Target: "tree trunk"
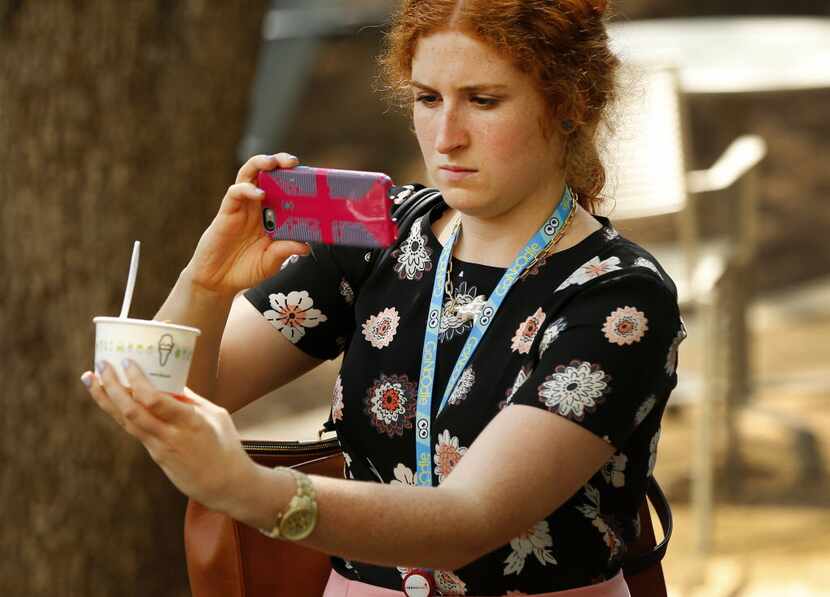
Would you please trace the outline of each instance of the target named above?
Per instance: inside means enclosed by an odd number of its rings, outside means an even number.
[[[234,156],[248,100],[265,6],[264,0],[89,2],[62,0],[0,1],[0,247],[0,335],[3,339],[0,500],[3,507],[0,540],[0,595],[159,596],[188,594],[182,542],[183,499],[141,448],[93,404],[77,379],[93,362],[93,316],[118,314],[133,239],[144,241],[132,316],[150,318],[158,308],[212,216],[237,167]]]

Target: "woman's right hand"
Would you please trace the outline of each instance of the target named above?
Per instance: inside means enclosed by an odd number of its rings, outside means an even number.
[[[214,293],[232,296],[239,291],[254,286],[277,271],[283,261],[293,254],[307,254],[310,248],[304,243],[292,241],[273,241],[264,234],[261,222],[261,200],[266,194],[254,184],[259,171],[296,167],[298,159],[286,152],[270,156],[258,155],[251,158],[239,169],[235,184],[229,187],[223,199],[217,215],[202,235],[195,251],[184,272],[195,287]]]

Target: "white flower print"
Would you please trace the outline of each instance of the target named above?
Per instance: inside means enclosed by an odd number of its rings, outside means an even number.
[[[644,267],[653,271],[662,279],[662,275],[656,265],[651,261],[643,257],[639,257],[634,261],[633,266],[638,267]]]
[[[546,377],[544,382],[539,386],[539,400],[545,404],[550,411],[557,412],[563,416],[573,418],[581,421],[587,413],[593,412],[604,400],[604,396],[609,390],[610,377],[598,365],[583,361],[574,360],[568,365],[558,365],[555,369],[553,374]]]
[[[635,414],[634,421],[634,426],[637,427],[643,422],[656,404],[657,400],[656,395],[649,395],[640,406]]]
[[[398,463],[393,471],[394,479],[390,481],[390,484],[405,485],[413,486],[416,485],[413,471],[402,463]]]
[[[585,493],[589,503],[577,506],[577,508],[584,516],[592,521],[592,525],[598,530],[609,550],[609,562],[618,556],[623,546],[621,539],[615,531],[608,523],[602,515],[600,509],[600,494],[598,490],[588,483],[585,487]]]
[[[523,366],[519,371],[514,381],[512,386],[506,393],[506,400],[499,404],[500,409],[510,405],[513,397],[518,390],[530,376],[531,368],[527,366]]]
[[[650,441],[649,450],[648,475],[650,477],[653,473],[656,465],[657,453],[657,448],[661,432],[661,428],[660,427]]]
[[[552,323],[546,328],[539,346],[539,353],[540,357],[559,336],[564,331],[567,326],[567,321],[565,317],[560,317]]]
[[[532,553],[537,559],[541,565],[554,564],[558,563],[550,550],[553,544],[547,520],[541,520],[525,532],[510,541],[512,551],[504,561],[505,565],[503,575],[514,574],[520,574],[524,567],[527,557]]]
[[[592,524],[599,532],[602,535],[604,543],[609,550],[609,560],[613,560],[620,554],[623,544],[619,536],[602,516],[598,516],[592,519]]]
[[[433,570],[433,576],[436,585],[439,590],[441,595],[450,596],[459,596],[466,595],[467,588],[465,584],[458,575],[451,571],[439,570]]]
[[[368,320],[362,324],[362,329],[364,337],[374,348],[381,349],[388,346],[395,337],[400,320],[400,316],[394,307],[390,307],[383,310],[376,315],[370,316]]]
[[[617,488],[624,487],[625,483],[625,470],[627,465],[628,459],[626,455],[622,453],[617,453],[610,458],[601,469],[601,473],[606,482]]]
[[[476,376],[472,367],[467,367],[460,376],[456,385],[448,400],[448,405],[456,405],[461,403],[466,398],[475,382]]]
[[[608,315],[604,324],[602,330],[606,338],[610,343],[622,346],[630,345],[641,340],[648,329],[648,320],[644,313],[633,307],[627,306],[618,308]]]
[[[622,269],[620,266],[620,259],[614,255],[605,260],[600,260],[598,255],[584,264],[570,275],[556,290],[557,292],[572,285],[582,285],[589,281],[611,272]]]
[[[343,390],[341,376],[338,375],[335,382],[333,391],[332,406],[331,410],[332,412],[332,421],[336,422],[343,419]]]
[[[344,459],[344,465],[343,478],[346,478],[354,480],[354,477],[351,468],[352,459],[348,453],[344,449],[343,453]]]
[[[268,321],[290,341],[295,344],[305,335],[305,328],[315,327],[321,323],[327,321],[327,317],[318,309],[312,308],[314,304],[307,291],[291,291],[286,295],[282,293],[270,294],[268,299],[273,310],[267,310],[263,314]]]
[[[450,473],[467,451],[467,447],[460,446],[458,437],[452,436],[449,431],[445,429],[438,437],[438,442],[435,448],[434,462],[435,466],[435,473],[440,484]]]
[[[620,236],[617,230],[613,226],[609,225],[603,227],[603,235],[607,241],[611,241],[616,239]]]
[[[339,291],[345,302],[350,305],[354,302],[354,291],[346,279],[342,277],[339,287]]]
[[[375,476],[379,483],[385,483],[381,475],[376,467],[372,461],[367,457],[366,458],[367,462],[371,473]]]
[[[446,301],[443,306],[439,326],[439,340],[442,342],[450,340],[457,335],[461,335],[473,327],[473,321],[459,313],[458,308],[474,304],[477,296],[477,286],[471,286],[468,288],[466,281],[462,281],[458,285],[453,294],[452,300]]]
[[[600,499],[599,491],[590,484],[585,484],[585,494],[589,504],[581,504],[575,508],[588,518],[593,518],[599,515]]]
[[[536,311],[522,322],[516,331],[512,339],[511,346],[511,351],[523,354],[528,354],[532,344],[545,319],[546,315],[539,307]]]
[[[298,254],[292,254],[287,258],[283,261],[280,267],[280,271],[284,270],[284,269],[290,265],[298,262],[300,257]]]
[[[343,451],[344,461],[344,478],[355,479],[352,469],[352,465],[353,461],[351,457],[347,452]],[[371,460],[367,456],[364,460],[373,476],[377,479],[379,483],[385,483],[379,472]]]
[[[380,376],[369,389],[364,400],[364,411],[369,417],[371,425],[378,431],[386,435],[390,438],[403,435],[404,429],[412,428],[417,400],[417,385],[411,381],[405,374],[399,375],[386,375],[380,372]]]
[[[408,237],[399,247],[392,252],[392,256],[396,261],[394,268],[400,279],[421,280],[424,271],[430,271],[432,267],[432,249],[427,245],[428,241],[426,236],[421,233],[421,218],[412,224]]]
[[[351,561],[349,560],[344,559],[340,558],[343,562],[345,567],[358,578],[360,578],[360,574],[359,573],[354,567]]]
[[[676,370],[678,362],[678,350],[681,343],[687,336],[685,325],[681,319],[680,327],[668,351],[665,366],[666,373],[670,376],[674,374]]]

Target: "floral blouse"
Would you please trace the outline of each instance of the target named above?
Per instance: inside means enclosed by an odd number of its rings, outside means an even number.
[[[677,352],[686,333],[679,315],[674,284],[650,253],[619,235],[607,219],[598,218],[603,227],[572,248],[553,254],[513,287],[439,417],[435,416],[451,371],[473,323],[445,311],[441,321],[433,403],[433,485],[438,485],[447,477],[485,426],[503,409],[519,403],[569,419],[612,445],[617,451],[591,479],[565,503],[506,544],[459,569],[433,572],[441,595],[522,595],[562,590],[600,582],[616,575],[627,548],[640,533],[638,511],[644,497],[647,478],[654,469],[663,410],[676,381]],[[414,223],[381,270],[372,271],[372,252],[357,248],[316,245],[310,256],[288,258],[278,274],[246,292],[245,296],[281,334],[313,357],[332,359],[345,351],[342,368],[334,386],[331,413],[347,461],[344,477],[366,481],[412,485],[415,468],[414,421],[422,345],[437,261],[442,249],[430,226],[446,207],[443,203]],[[477,296],[491,294],[505,269],[453,260],[451,273],[456,305],[473,305]],[[334,557],[333,567],[346,578],[399,590],[407,568],[383,567]]]

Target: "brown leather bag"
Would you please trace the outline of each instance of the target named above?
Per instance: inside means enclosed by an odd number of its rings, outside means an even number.
[[[331,570],[329,555],[294,543],[270,539],[255,529],[234,520],[228,516],[208,509],[200,503],[190,500],[187,507],[184,530],[187,567],[192,597],[321,597]],[[267,466],[290,466],[311,474],[343,478],[344,460],[340,446],[336,439],[313,442],[243,442],[246,451],[258,463]]]
[[[331,570],[329,557],[325,554],[293,543],[269,539],[256,530],[191,500],[188,504],[184,528],[187,568],[193,597],[318,597],[322,595]],[[666,588],[660,561],[665,553],[672,527],[671,515],[666,499],[655,480],[651,477],[646,499],[640,511],[641,537],[630,549],[623,569],[632,597],[666,597]],[[268,466],[292,466],[307,473],[342,478],[344,460],[337,439],[316,442],[243,442],[246,451],[256,462]],[[664,540],[657,546],[647,501],[654,506],[663,529]]]

